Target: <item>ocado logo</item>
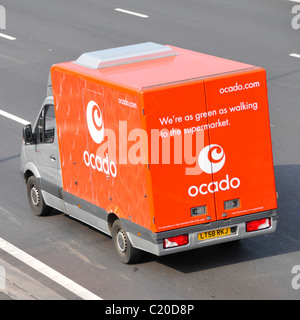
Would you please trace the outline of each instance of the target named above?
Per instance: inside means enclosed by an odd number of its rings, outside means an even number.
[[[222,147],[216,144],[211,144],[202,149],[202,150],[199,155],[198,160],[199,167],[206,173],[210,174],[215,173],[222,169],[225,163],[225,155],[224,151]]]
[[[88,128],[91,136],[95,143],[99,144],[103,142],[104,138],[104,131],[103,116],[99,106],[98,106],[96,102],[92,101],[90,101],[87,106],[86,115]]]
[[[96,144],[101,144],[104,139],[104,130],[103,115],[99,106],[95,101],[90,101],[87,106],[86,115],[88,129],[91,136],[93,140]],[[117,169],[116,164],[112,161],[110,161],[107,154],[103,158],[98,155],[91,154],[87,151],[84,151],[83,156],[84,162],[86,166],[98,171],[104,173],[108,176],[110,175],[116,178],[117,174]]]
[[[226,157],[224,151],[222,147],[216,144],[211,144],[202,149],[198,157],[198,162],[199,166],[205,173],[209,174],[213,174],[221,170],[224,166]],[[240,181],[238,177],[230,178],[227,173],[225,177],[222,181],[212,181],[209,183],[204,183],[198,186],[193,185],[189,187],[188,191],[189,197],[195,197],[200,194],[205,195],[209,193],[215,193],[221,191],[225,191],[231,189],[237,189],[240,185]]]

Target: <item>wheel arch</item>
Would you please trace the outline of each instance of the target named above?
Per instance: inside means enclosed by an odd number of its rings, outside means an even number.
[[[113,212],[109,213],[109,214],[107,218],[108,226],[110,233],[112,232],[112,227],[113,223],[117,220],[119,220],[119,217]]]
[[[31,162],[27,162],[24,169],[24,177],[26,184],[28,180],[31,176],[35,176],[40,182],[41,177],[39,172],[35,165]]]

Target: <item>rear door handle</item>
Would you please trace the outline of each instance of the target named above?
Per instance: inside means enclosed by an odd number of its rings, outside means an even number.
[[[51,153],[50,158],[53,162],[54,161],[56,160],[56,157],[52,154]]]

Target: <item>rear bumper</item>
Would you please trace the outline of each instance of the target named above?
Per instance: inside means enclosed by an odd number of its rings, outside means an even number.
[[[257,213],[234,218],[217,221],[205,224],[172,230],[159,233],[152,233],[150,238],[149,236],[141,238],[135,235],[137,233],[127,232],[132,242],[133,246],[156,255],[159,256],[185,251],[217,244],[267,234],[275,232],[277,225],[277,210],[271,210],[269,211],[261,212]],[[166,249],[163,248],[163,239],[185,234],[188,234],[189,240],[189,244],[178,247],[174,247]],[[246,223],[253,220],[262,219],[265,218],[271,218],[271,224],[269,228],[251,232],[246,232]],[[198,233],[216,230],[231,227],[231,234],[205,240],[199,241],[198,238]]]

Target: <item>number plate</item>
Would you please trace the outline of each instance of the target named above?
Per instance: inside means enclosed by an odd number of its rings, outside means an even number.
[[[219,229],[205,232],[199,233],[198,234],[198,240],[201,241],[213,238],[226,236],[231,234],[231,228],[221,228],[223,229]]]

